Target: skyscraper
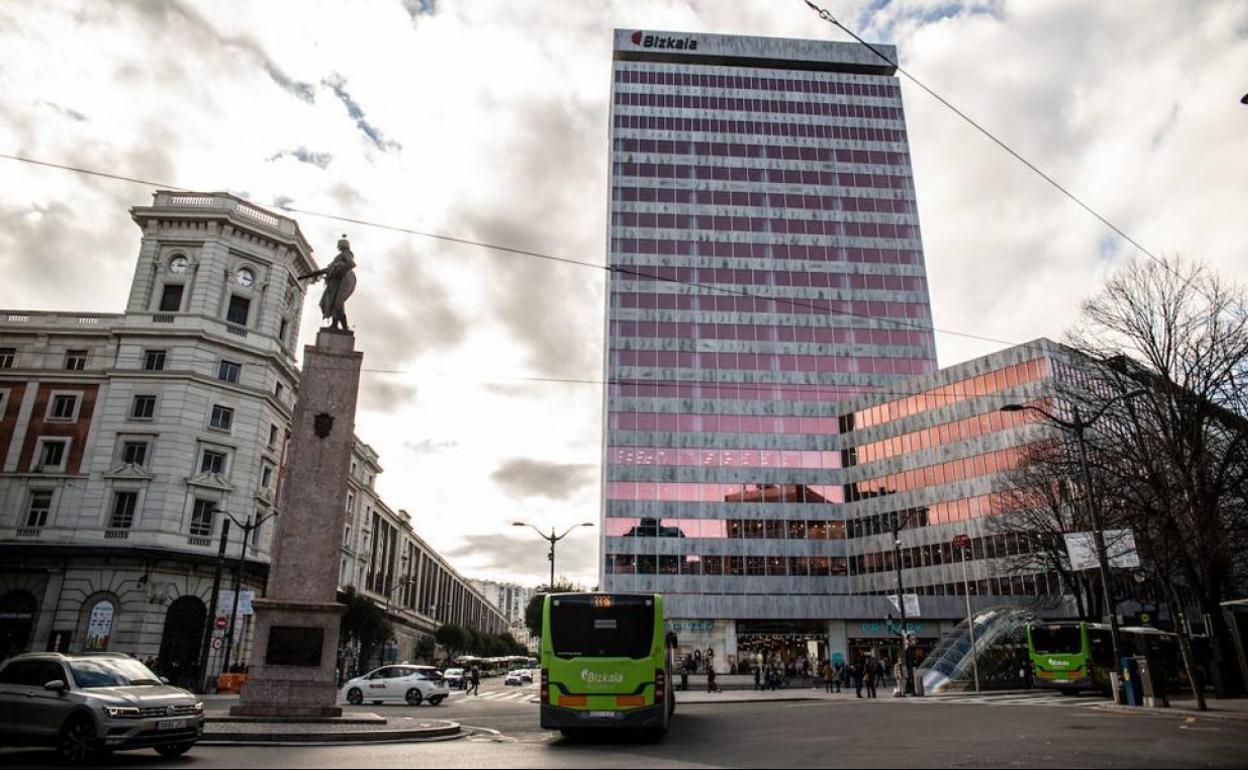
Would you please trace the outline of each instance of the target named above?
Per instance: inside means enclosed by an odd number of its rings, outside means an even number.
[[[670,614],[726,640],[739,633],[827,634],[821,620],[845,612],[841,603],[810,600],[849,594],[838,401],[937,370],[928,291],[901,95],[893,68],[858,44],[700,34],[615,30],[610,144],[611,148],[606,438],[602,584],[605,590],[659,591],[668,595]]]

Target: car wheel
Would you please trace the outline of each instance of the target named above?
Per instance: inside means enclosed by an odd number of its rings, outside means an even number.
[[[90,761],[101,753],[93,721],[88,717],[81,714],[70,719],[62,729],[58,743],[58,749],[61,756],[66,762],[75,765],[83,765]]]
[[[409,706],[419,706],[423,701],[423,695],[418,689],[413,688],[406,691],[405,700]]]
[[[347,694],[347,700],[350,705],[360,705],[363,701],[362,691],[357,688],[351,688]]]
[[[194,745],[194,741],[174,744],[164,745],[155,747],[156,752],[163,757],[170,758],[178,757],[188,752]]]

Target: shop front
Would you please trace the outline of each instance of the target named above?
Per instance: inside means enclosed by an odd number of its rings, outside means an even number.
[[[737,647],[738,673],[752,673],[755,668],[775,667],[788,676],[803,676],[817,673],[821,662],[828,657],[828,629],[826,621],[804,620],[737,620]]]
[[[896,621],[860,621],[847,623],[847,644],[850,661],[860,661],[870,658],[883,659],[890,667],[899,657],[901,650],[900,622]],[[938,643],[942,633],[940,622],[918,621],[906,622],[906,630],[916,638],[917,645],[914,649],[913,664],[916,668]]]

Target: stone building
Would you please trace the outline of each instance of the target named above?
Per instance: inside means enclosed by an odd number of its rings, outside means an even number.
[[[224,193],[157,192],[151,204],[130,211],[142,234],[136,269],[124,312],[113,314],[0,310],[0,659],[20,650],[117,650],[159,659],[165,674],[186,682],[194,679],[222,529],[227,519],[265,521],[250,533],[242,589],[263,595],[288,429],[299,379],[295,355],[306,288],[297,277],[316,268],[311,249],[295,222]],[[378,499],[372,485],[380,470],[374,450],[357,440],[353,480],[354,532],[343,538],[343,585],[361,585],[372,600],[397,606],[398,654],[409,652],[415,636],[450,618],[492,629],[506,625],[479,595],[413,532],[409,516],[394,513]],[[234,660],[246,660],[246,615],[240,619]],[[237,525],[229,538],[227,568],[234,565],[242,545]],[[211,643],[210,671],[222,668],[220,642]],[[222,588],[231,587],[228,568]]]

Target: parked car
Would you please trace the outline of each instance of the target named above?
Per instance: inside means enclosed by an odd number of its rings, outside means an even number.
[[[139,661],[125,655],[113,653],[66,655],[58,653],[19,654],[0,666],[0,745],[56,747],[67,762],[81,764],[113,751],[152,747],[164,757],[177,757],[189,751],[202,735],[204,706],[191,692],[170,686]]]
[[[449,688],[446,680],[437,668],[429,666],[397,665],[383,667],[349,681],[342,686],[341,697],[354,706],[367,701],[375,703],[400,700],[414,707],[426,702],[435,707],[449,696]]]
[[[448,668],[443,672],[443,676],[451,689],[465,689],[467,677],[463,668]]]

